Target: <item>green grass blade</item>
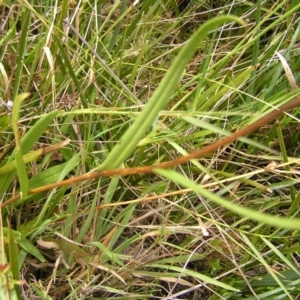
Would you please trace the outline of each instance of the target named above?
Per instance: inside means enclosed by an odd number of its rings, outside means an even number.
[[[168,100],[172,95],[181,79],[183,71],[197,49],[198,45],[203,41],[210,31],[227,22],[236,22],[242,24],[244,24],[242,20],[233,16],[221,16],[212,19],[203,24],[193,35],[189,41],[185,45],[179,53],[165,76],[158,87],[153,94],[146,107],[122,137],[118,145],[115,146],[104,162],[99,168],[99,170],[108,169],[112,169],[120,167],[123,162],[131,155],[138,143],[156,119],[160,110],[165,108]]]
[[[18,125],[19,119],[19,114],[21,106],[21,104],[25,99],[29,97],[30,93],[24,93],[17,96],[14,102],[13,112],[12,115],[12,124],[15,137],[16,149],[15,154],[16,162],[16,166],[20,183],[21,187],[22,194],[22,198],[26,198],[28,190],[28,178],[25,165],[22,154],[22,148],[20,140],[19,129]]]
[[[191,276],[200,280],[206,283],[218,286],[223,288],[227,290],[236,291],[234,292],[239,292],[239,290],[227,284],[222,283],[222,282],[215,279],[199,273],[192,270],[184,269],[184,270],[178,267],[167,265],[151,264],[151,266],[158,268],[163,268],[169,271],[175,271],[183,274],[187,276]]]
[[[75,168],[78,164],[80,162],[79,157],[80,159],[80,153],[78,153],[75,155],[65,164],[64,169],[62,169],[58,179],[57,181],[62,181],[68,173],[75,169]],[[42,223],[44,217],[46,213],[50,206],[51,202],[53,198],[53,194],[55,193],[55,190],[52,190],[47,199],[38,217],[34,226],[34,227],[38,227],[40,223]]]
[[[30,10],[26,9],[26,11],[24,10],[22,18],[22,25],[21,36],[19,44],[18,52],[17,67],[15,76],[16,80],[14,83],[13,97],[12,98],[13,102],[14,102],[20,90],[20,83],[22,78],[23,64],[24,66],[23,61],[27,44],[28,34],[30,21],[31,19],[31,14]]]
[[[16,242],[15,239],[13,230],[12,230],[9,225],[8,232],[8,240],[9,256],[9,260],[14,281],[19,281],[19,262],[18,247]],[[14,284],[14,291],[16,292],[17,298],[18,299],[20,300],[21,298],[20,287],[16,284]]]
[[[282,217],[278,217],[268,214],[259,212],[239,205],[234,204],[221,197],[220,197],[201,187],[187,178],[180,174],[174,171],[168,170],[157,169],[155,172],[187,188],[191,188],[195,192],[199,193],[201,195],[205,198],[214,202],[217,204],[222,206],[231,211],[248,218],[259,222],[264,224],[268,224],[272,226],[280,228],[293,229],[300,229],[300,219],[291,219]]]
[[[262,236],[261,238],[265,244],[269,246],[270,249],[272,249],[273,253],[277,255],[287,266],[289,266],[291,272],[299,273],[299,271],[294,265],[294,264],[289,261],[278,248],[273,245],[268,239]]]
[[[35,256],[41,262],[45,262],[46,260],[40,252],[28,239],[24,238],[23,238],[18,241],[18,242],[21,247],[28,253],[31,255]]]
[[[246,235],[242,233],[241,235],[246,243],[253,252],[256,257],[266,269],[276,282],[281,288],[284,292],[287,297],[292,300],[293,299],[279,278],[276,273],[272,268],[266,261],[262,256],[261,253],[249,239]],[[269,246],[271,245],[269,242]]]
[[[58,112],[57,110],[53,110],[52,112],[41,117],[30,129],[21,140],[21,145],[22,153],[23,155],[29,152],[41,136],[46,129],[56,116]],[[15,175],[15,171],[12,171],[11,173],[0,176],[0,195],[4,195],[9,185],[13,179]],[[7,163],[9,163],[15,159],[15,155],[13,153],[9,158]]]
[[[37,160],[42,154],[43,153],[43,149],[39,149],[39,150],[34,151],[27,154],[22,157],[24,164]],[[0,167],[0,175],[2,175],[10,172],[16,169],[17,168],[17,164],[16,160],[15,160],[2,167]]]

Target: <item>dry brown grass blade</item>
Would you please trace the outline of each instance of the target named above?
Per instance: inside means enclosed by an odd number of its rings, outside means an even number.
[[[273,121],[284,113],[300,106],[300,96],[298,95],[287,103],[275,109],[253,123],[223,138],[216,142],[206,146],[199,150],[185,156],[182,156],[176,159],[162,163],[154,165],[142,167],[108,170],[88,173],[81,176],[75,177],[52,184],[33,189],[27,192],[30,194],[35,194],[53,189],[55,188],[73,184],[79,182],[96,179],[100,177],[119,176],[124,176],[138,174],[145,174],[154,173],[156,169],[164,169],[174,167],[185,163],[193,159],[198,159],[209,153],[210,153],[224,146],[233,142],[239,138],[244,137]],[[1,209],[20,199],[20,195],[18,194],[0,205]]]

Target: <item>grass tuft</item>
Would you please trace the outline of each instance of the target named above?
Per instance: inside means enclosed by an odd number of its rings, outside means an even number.
[[[23,299],[296,299],[300,293],[299,274],[299,158],[299,107],[287,112],[275,121],[199,159],[193,159],[172,169],[157,169],[149,174],[133,174],[126,176],[93,177],[94,171],[151,166],[194,152],[221,139],[230,132],[236,132],[299,95],[300,33],[298,1],[157,1],[39,1],[0,2],[0,187],[1,204],[0,249],[0,298]],[[86,181],[74,180],[83,175]],[[67,179],[69,184],[56,185]]]

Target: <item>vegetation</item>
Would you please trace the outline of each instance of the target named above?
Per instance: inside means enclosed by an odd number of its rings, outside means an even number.
[[[8,1],[0,5],[0,148],[1,244],[0,299],[294,299],[300,294],[299,241],[300,221],[298,217],[300,197],[299,172],[299,109],[295,108],[244,136],[232,140],[183,163],[173,159],[202,149],[251,124],[297,96],[300,73],[300,43],[299,0],[274,1],[199,1],[154,0],[126,1]],[[168,168],[160,163],[172,161]]]

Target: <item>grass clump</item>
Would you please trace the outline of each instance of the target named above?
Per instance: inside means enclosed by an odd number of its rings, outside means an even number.
[[[299,4],[295,1],[238,2],[226,1],[148,1],[54,2],[9,2],[1,5],[0,56],[0,132],[1,257],[1,297],[17,299],[294,299],[299,293],[299,226],[297,217],[299,210],[298,157],[298,108],[286,113],[275,122],[265,125],[249,135],[202,157],[166,170],[158,168],[149,174],[137,172],[121,176],[92,177],[95,173],[155,165],[198,150],[252,123],[299,94]]]

